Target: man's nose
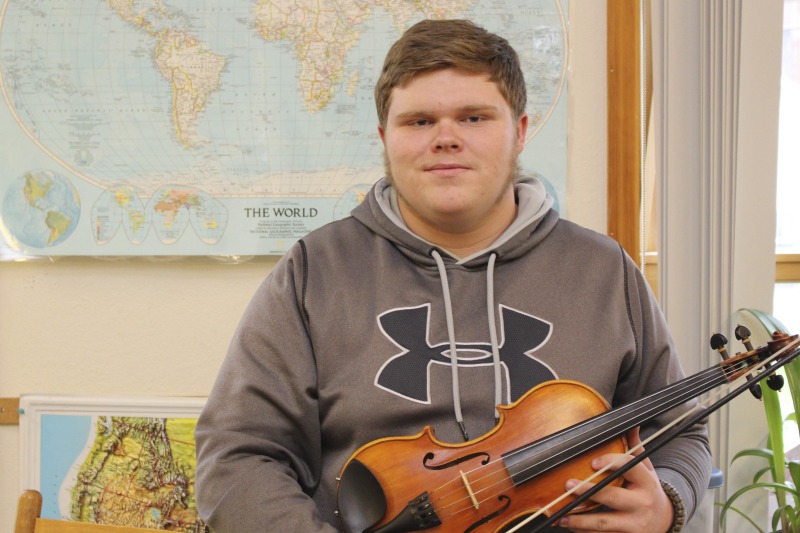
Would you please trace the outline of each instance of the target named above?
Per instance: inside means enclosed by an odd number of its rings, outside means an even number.
[[[436,134],[433,143],[433,147],[434,151],[444,151],[459,150],[462,146],[462,141],[458,133],[456,125],[450,121],[443,120],[438,122],[435,129]]]

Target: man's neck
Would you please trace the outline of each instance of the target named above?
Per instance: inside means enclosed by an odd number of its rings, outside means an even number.
[[[413,214],[408,212],[408,208],[401,203],[400,211],[403,219],[410,231],[427,241],[442,248],[452,255],[458,258],[464,258],[490,247],[514,221],[517,213],[516,203],[510,210],[504,210],[502,214],[494,219],[489,224],[477,225],[468,229],[457,225],[446,226],[444,225],[432,226],[420,223]]]

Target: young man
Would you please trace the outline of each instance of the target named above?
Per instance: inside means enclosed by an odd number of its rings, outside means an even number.
[[[541,182],[519,175],[517,157],[523,149],[527,126],[525,86],[517,55],[505,40],[466,21],[422,21],[408,30],[388,53],[375,93],[387,173],[350,217],[312,232],[286,254],[261,286],[241,322],[197,428],[197,500],[202,515],[217,533],[260,531],[337,531],[336,478],[354,450],[379,438],[415,434],[430,425],[440,440],[453,443],[479,438],[496,426],[495,405],[515,402],[529,389],[552,379],[569,379],[589,385],[615,407],[634,401],[682,377],[667,326],[638,268],[611,239],[559,219]],[[704,427],[698,426],[678,437],[624,475],[624,486],[608,487],[592,498],[603,506],[598,512],[569,515],[560,525],[575,531],[661,532],[680,529],[705,491],[711,466]],[[677,414],[667,413],[642,426],[642,435],[649,435]],[[610,454],[598,456],[591,466],[598,469],[620,456]]]

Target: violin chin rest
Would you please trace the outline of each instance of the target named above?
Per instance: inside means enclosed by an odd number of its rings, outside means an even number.
[[[386,512],[387,506],[385,495],[380,483],[371,471],[362,463],[356,459],[352,459],[347,465],[341,475],[338,486],[337,497],[338,514],[345,533],[362,533],[382,519]]]

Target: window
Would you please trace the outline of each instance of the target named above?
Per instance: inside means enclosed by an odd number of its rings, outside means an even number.
[[[800,153],[797,149],[797,141],[800,137],[800,0],[784,0],[784,18],[778,155],[776,245],[777,261],[773,313],[791,333],[800,333],[800,226],[797,211],[800,194]]]
[[[773,315],[778,318],[791,334],[800,333],[800,224],[797,220],[797,204],[800,197],[800,155],[795,147],[800,136],[800,0],[784,0],[784,9],[779,132],[777,189],[776,208],[777,213],[776,226],[776,280],[774,292]],[[787,450],[791,450],[800,445],[800,435],[795,431],[787,429],[784,434],[784,443]],[[780,395],[783,413],[792,412],[791,395],[785,392]]]

